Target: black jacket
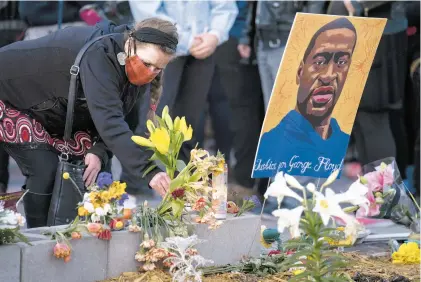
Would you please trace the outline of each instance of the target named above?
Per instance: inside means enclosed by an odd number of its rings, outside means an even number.
[[[123,51],[124,37],[124,32],[128,30],[128,25],[117,26],[107,21],[101,23],[94,27],[69,27],[58,31],[50,35],[34,40],[17,42],[0,48],[0,99],[9,103],[14,107],[27,113],[40,122],[51,135],[59,138],[63,137],[70,75],[69,70],[75,59],[78,52],[86,42],[100,35],[114,33],[108,37],[104,38],[95,43],[87,50],[80,64],[80,80],[76,105],[73,131],[80,130],[88,131],[92,136],[96,136],[96,142],[90,152],[100,156],[104,165],[111,155],[110,150],[119,159],[122,165],[132,177],[141,179],[142,172],[147,168],[150,155],[141,148],[131,141],[132,132],[125,121],[125,116],[130,112],[136,101],[149,89],[149,85],[138,87],[129,83],[123,66],[119,65],[116,54]],[[159,170],[157,169],[148,174],[147,178],[148,182]]]

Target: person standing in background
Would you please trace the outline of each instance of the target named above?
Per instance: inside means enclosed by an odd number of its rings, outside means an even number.
[[[159,113],[165,105],[169,106],[171,116],[184,116],[194,129],[200,126],[202,115],[206,108],[208,94],[211,88],[212,79],[215,72],[215,60],[214,53],[217,47],[228,40],[228,34],[234,22],[238,12],[235,2],[229,1],[129,1],[133,17],[137,21],[150,17],[157,17],[168,20],[177,24],[180,39],[177,51],[177,58],[168,65],[163,80],[163,96],[157,110]],[[190,151],[197,144],[194,136],[193,139],[183,145],[179,157],[186,162],[190,159]],[[143,134],[147,131],[144,122],[140,122],[137,131]]]
[[[241,39],[238,49],[242,57],[246,58],[249,56],[251,46],[255,41],[257,45],[257,55],[258,65],[263,89],[265,108],[267,109],[272,90],[289,35],[293,23],[297,12],[313,13],[318,14],[324,13],[325,1],[256,1],[256,15],[254,21],[254,25],[251,25],[252,18],[248,18],[248,24],[245,26],[246,30],[243,34],[248,34],[248,30],[254,26],[256,30],[255,32],[256,38],[246,36]]]
[[[367,80],[356,117],[352,134],[354,138],[359,162],[365,164],[388,157],[395,157],[402,177],[405,178],[405,166],[408,156],[407,145],[402,145],[407,139],[402,116],[407,68],[407,36],[406,31],[408,24],[405,12],[405,2],[397,1],[332,1],[328,9],[328,14],[384,18],[388,19]],[[397,147],[397,138],[400,143]]]

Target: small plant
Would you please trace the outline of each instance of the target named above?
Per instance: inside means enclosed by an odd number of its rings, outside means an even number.
[[[30,245],[28,240],[20,231],[20,227],[25,224],[25,218],[20,214],[10,209],[4,208],[5,201],[0,201],[0,245],[4,244],[13,243],[20,241],[24,242]]]
[[[171,266],[169,271],[173,277],[173,281],[181,282],[185,281],[189,281],[202,282],[202,273],[199,268],[211,263],[213,263],[213,261],[204,258],[198,254],[197,250],[192,247],[205,241],[198,239],[196,235],[194,235],[186,238],[180,237],[172,237],[166,238],[166,241],[161,244],[161,247],[166,248],[170,252],[172,256],[168,257],[164,262]]]
[[[265,199],[269,196],[277,197],[279,206],[284,197],[293,197],[302,204],[293,209],[278,209],[273,212],[274,216],[278,217],[278,230],[281,234],[288,227],[292,239],[287,242],[285,250],[294,253],[285,261],[284,270],[290,270],[295,275],[288,281],[349,281],[349,277],[343,274],[343,268],[346,264],[346,258],[334,249],[341,240],[348,239],[353,244],[356,239],[360,226],[356,219],[347,213],[341,208],[340,203],[348,202],[355,206],[363,206],[367,209],[368,202],[366,195],[369,189],[358,181],[353,183],[345,193],[337,194],[327,186],[334,182],[339,174],[338,170],[333,172],[320,188],[310,182],[305,188],[293,177],[281,172],[276,175],[275,180],[269,187],[265,194]],[[329,228],[329,222],[333,220],[334,224],[337,217],[346,223],[342,233],[335,228]],[[303,193],[303,197],[299,196],[294,190],[299,190]],[[312,193],[313,197],[307,198],[307,193]]]

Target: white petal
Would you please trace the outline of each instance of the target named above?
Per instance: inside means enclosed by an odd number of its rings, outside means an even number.
[[[99,216],[104,216],[105,214],[104,209],[100,207],[99,207],[95,209],[95,213]]]
[[[327,226],[331,217],[329,213],[325,212],[319,212],[320,215],[324,225]]]
[[[300,190],[304,190],[304,188],[297,180],[297,179],[292,176],[291,176],[287,174],[285,174],[285,181],[292,187]]]
[[[84,203],[84,207],[89,213],[93,213],[95,210],[93,204],[88,202],[86,202]]]
[[[339,174],[340,170],[338,169],[334,171],[333,171],[326,181],[322,186],[323,187],[329,186],[331,184],[336,180]]]
[[[308,183],[306,187],[309,192],[314,193],[316,191],[316,187],[314,183]]]

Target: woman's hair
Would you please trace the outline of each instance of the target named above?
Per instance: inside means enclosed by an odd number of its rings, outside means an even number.
[[[178,41],[178,36],[177,29],[175,25],[169,21],[157,18],[149,18],[135,24],[134,30],[136,30],[147,27],[156,29],[165,33],[177,39]],[[151,82],[150,91],[150,109],[148,113],[148,118],[155,122],[155,110],[159,102],[160,98],[162,94],[162,78],[163,74],[161,73]],[[140,42],[136,40],[135,41],[136,46],[154,45],[157,46],[165,53],[169,55],[174,55],[175,51],[172,49],[165,46],[150,43]]]

